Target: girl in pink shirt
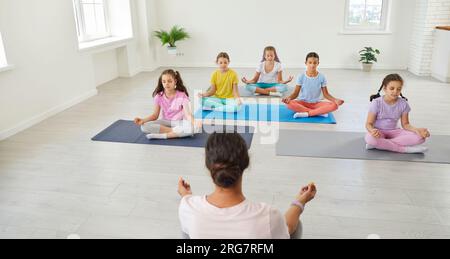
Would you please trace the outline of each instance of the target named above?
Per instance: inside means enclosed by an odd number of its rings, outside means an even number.
[[[178,71],[171,70],[167,70],[162,73],[159,79],[157,87],[153,94],[155,106],[154,113],[148,117],[144,118],[137,118],[134,120],[137,125],[141,126],[142,131],[146,134],[148,139],[165,139],[189,137],[193,136],[198,131],[195,126],[195,121],[191,110],[188,92]]]

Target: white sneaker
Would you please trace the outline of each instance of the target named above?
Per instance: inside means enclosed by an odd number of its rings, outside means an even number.
[[[420,145],[416,145],[418,146],[414,146],[406,147],[405,153],[414,154],[422,154],[427,152],[428,150],[428,148],[424,146]]]
[[[368,144],[366,144],[366,149],[368,150],[372,150],[377,149],[373,146]]]
[[[262,94],[256,93],[254,93],[254,96],[260,96]]]
[[[268,95],[272,96],[277,97],[281,97],[284,95],[282,93],[278,92],[269,92],[271,93]]]
[[[301,118],[308,118],[309,116],[310,115],[306,112],[302,112],[300,113],[295,113],[294,115],[294,119]]]

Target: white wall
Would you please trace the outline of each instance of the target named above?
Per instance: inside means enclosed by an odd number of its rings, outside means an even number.
[[[157,0],[139,0],[137,4],[137,10],[139,10],[139,24],[141,25],[139,29],[140,41],[141,63],[144,71],[151,71],[156,69],[160,66],[158,52],[160,44],[158,40],[153,37],[153,32],[159,28],[158,19],[159,19],[157,5]]]
[[[0,70],[3,66],[4,67],[8,65],[6,56],[3,44],[3,38],[2,40],[1,30],[0,32]]]
[[[306,54],[310,51],[317,51],[321,55],[322,67],[347,68],[359,68],[357,52],[363,47],[367,45],[379,48],[383,53],[377,68],[387,68],[406,69],[408,62],[411,25],[413,21],[414,1],[408,0],[393,0],[391,14],[391,35],[340,35],[344,22],[345,0],[281,0],[277,1],[269,0],[188,0],[157,0],[158,24],[162,29],[167,29],[176,24],[183,26],[192,34],[192,39],[179,45],[181,52],[185,53],[184,57],[170,58],[166,53],[166,49],[160,48],[160,61],[162,65],[197,66],[204,66],[213,65],[216,55],[221,51],[229,52],[234,66],[253,67],[260,60],[263,48],[267,45],[273,45],[277,47],[281,58],[285,65],[291,67],[299,67],[303,65]]]
[[[152,31],[156,26],[156,15],[155,0],[130,0],[131,18],[133,26],[133,39],[129,41],[123,46],[104,52],[93,51],[94,67],[96,78],[96,85],[98,86],[119,77],[131,77],[142,71],[153,71],[159,67],[156,50],[154,45],[154,41],[150,36]],[[125,0],[115,0],[116,2]]]
[[[57,0],[46,0],[44,5],[41,0],[0,0],[0,30],[3,36],[9,63],[16,65],[14,70],[0,73],[0,140],[17,132],[96,93],[91,55],[79,54],[72,2]]]
[[[444,82],[450,83],[450,31],[444,30],[436,30],[435,35],[434,47],[432,64],[431,68],[432,76],[437,79]]]
[[[95,78],[95,85],[98,86],[115,79],[119,76],[118,68],[117,51],[114,49],[108,51],[97,53],[93,55],[94,74]]]
[[[450,0],[416,0],[415,15],[415,20],[413,24],[413,32],[410,50],[411,56],[408,70],[419,76],[431,76],[431,68],[435,36],[435,27],[441,25],[450,25]]]

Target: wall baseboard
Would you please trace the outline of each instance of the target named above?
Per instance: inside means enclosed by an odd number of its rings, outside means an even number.
[[[161,67],[192,68],[210,68],[215,67],[215,63],[178,63],[172,64],[166,63],[161,65]],[[331,64],[324,64],[326,63],[320,65],[320,68],[325,69],[341,69],[362,70],[361,65]],[[373,70],[406,70],[407,68],[406,66],[390,65],[376,65]],[[232,63],[231,66],[237,68],[256,68],[257,62],[255,63]],[[300,65],[298,64],[283,63],[283,67],[289,69],[303,69],[305,68],[303,64]]]
[[[55,107],[51,109],[32,118],[22,122],[15,126],[7,130],[0,132],[0,141],[4,140],[12,136],[33,126],[71,107],[84,101],[98,94],[97,88],[85,94],[75,98],[61,105]]]
[[[445,76],[434,73],[432,73],[432,77],[442,82],[446,83],[450,83],[450,76]]]
[[[143,67],[141,70],[141,72],[153,72],[157,70],[163,66],[153,66],[151,67]]]

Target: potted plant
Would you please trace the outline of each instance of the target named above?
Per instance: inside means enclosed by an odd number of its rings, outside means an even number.
[[[174,26],[169,32],[163,30],[157,31],[154,32],[154,36],[160,39],[163,46],[167,45],[168,47],[168,53],[172,55],[176,55],[177,53],[177,48],[176,43],[179,41],[185,40],[190,38],[190,35],[186,32],[184,28],[178,26]]]
[[[376,56],[380,54],[381,52],[377,49],[375,49],[371,47],[365,47],[364,49],[359,52],[361,58],[360,61],[361,63],[362,61],[363,71],[368,72],[370,72],[372,69],[374,62],[377,62],[378,60]]]

